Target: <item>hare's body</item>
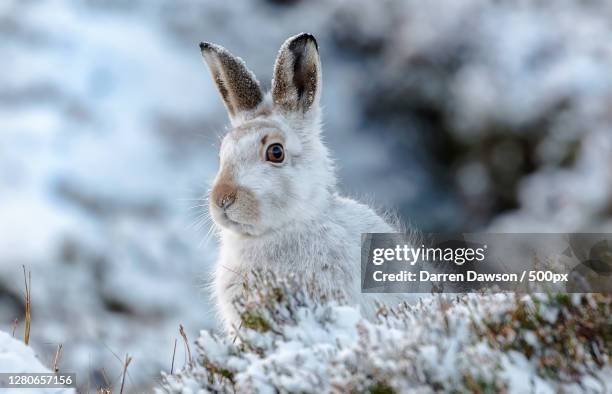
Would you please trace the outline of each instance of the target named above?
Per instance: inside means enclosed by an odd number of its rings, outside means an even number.
[[[242,291],[242,279],[253,269],[273,270],[281,275],[292,274],[308,279],[312,278],[320,289],[328,295],[341,289],[349,300],[353,300],[360,304],[363,313],[371,318],[375,311],[375,302],[383,300],[372,294],[362,294],[360,290],[360,234],[367,232],[391,232],[395,230],[368,207],[353,200],[330,194],[328,198],[328,205],[319,215],[306,222],[299,222],[288,226],[281,231],[258,237],[245,237],[230,230],[222,230],[220,256],[215,272],[215,294],[220,313],[227,327],[239,326],[239,318],[236,314],[231,301]]]
[[[242,292],[245,274],[257,269],[270,270],[280,274],[292,274],[315,280],[317,287],[325,292],[343,291],[351,302],[361,305],[366,315],[372,315],[377,297],[360,293],[360,247],[361,233],[395,231],[392,227],[365,205],[338,196],[332,158],[321,139],[320,114],[321,71],[317,43],[311,35],[301,34],[287,40],[281,48],[275,66],[271,92],[267,96],[263,94],[255,77],[240,60],[221,47],[206,43],[199,45],[230,116],[232,128],[224,138],[220,150],[220,167],[210,195],[210,213],[219,230],[221,245],[219,261],[215,271],[214,286],[219,311],[228,329],[239,326],[239,318],[233,306],[233,299]]]

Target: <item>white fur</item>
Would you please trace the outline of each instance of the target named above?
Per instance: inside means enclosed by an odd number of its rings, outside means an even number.
[[[375,302],[387,299],[397,300],[396,296],[385,297],[360,293],[360,234],[364,232],[390,232],[395,231],[369,208],[353,200],[341,197],[336,194],[329,194],[327,202],[319,214],[304,222],[298,221],[279,232],[274,232],[258,237],[245,237],[225,228],[221,232],[221,250],[215,273],[214,285],[215,295],[220,314],[227,328],[238,327],[240,320],[233,307],[232,300],[241,293],[243,276],[253,269],[272,270],[280,274],[295,274],[299,277],[310,278],[325,292],[330,293],[339,289],[345,293],[349,302],[360,304],[366,316],[373,317],[375,310]]]

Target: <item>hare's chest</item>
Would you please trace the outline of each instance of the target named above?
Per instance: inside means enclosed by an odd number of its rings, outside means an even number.
[[[354,265],[358,266],[359,254],[359,242],[346,242],[346,237],[338,237],[317,233],[313,234],[303,233],[298,236],[273,238],[262,242],[241,242],[225,246],[224,260],[239,271],[250,271],[254,269],[272,270],[278,273],[314,274],[325,273],[332,275],[353,271]]]

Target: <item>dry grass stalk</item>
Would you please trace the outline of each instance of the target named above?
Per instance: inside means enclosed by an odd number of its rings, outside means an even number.
[[[235,344],[237,339],[238,339],[240,330],[241,329],[243,324],[241,320],[235,335],[232,341],[232,344]]]
[[[184,341],[185,346],[188,354],[188,362],[190,366],[193,362],[188,340],[188,339],[184,330],[184,328],[182,324],[180,324],[179,327],[179,331]]]
[[[13,322],[12,329],[12,336],[14,339],[15,335],[15,332],[17,328],[18,324],[18,320],[16,317]]]
[[[56,373],[60,372],[59,371],[59,360],[60,362],[63,346],[62,344],[59,344],[57,349],[56,352],[53,363],[53,371]]]
[[[112,386],[108,378],[105,368],[102,368],[101,371],[102,376],[104,380],[106,388],[100,388],[100,390],[106,390],[110,393],[112,393]]]
[[[29,343],[30,336],[31,318],[31,271],[26,271],[25,264],[23,267],[25,287],[25,323],[24,342],[27,346]]]
[[[127,374],[127,370],[130,363],[131,363],[132,359],[127,353],[126,355],[123,368],[122,379],[120,391],[120,394],[123,394],[125,385],[125,379]]]
[[[175,339],[174,344],[173,352],[172,357],[171,367],[170,374],[172,375],[173,373],[175,358],[176,353],[177,339]]]

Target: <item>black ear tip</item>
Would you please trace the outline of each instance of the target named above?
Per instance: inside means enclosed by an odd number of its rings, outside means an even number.
[[[294,37],[292,41],[295,45],[299,43],[305,43],[309,41],[313,43],[314,43],[316,51],[319,51],[318,44],[313,34],[307,33],[300,33]]]

